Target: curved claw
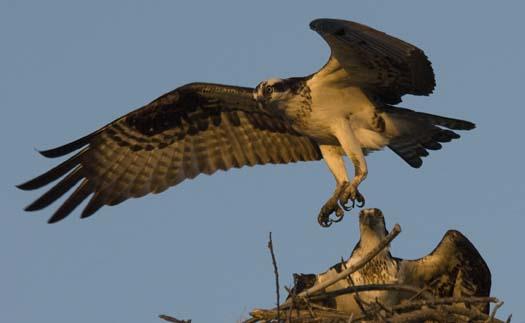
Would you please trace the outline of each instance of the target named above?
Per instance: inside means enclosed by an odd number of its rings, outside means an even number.
[[[360,208],[364,207],[365,203],[365,199],[363,195],[358,191],[356,197],[357,202],[356,206]]]
[[[350,183],[344,182],[338,185],[334,193],[330,199],[323,205],[318,216],[318,223],[323,227],[329,227],[334,223],[339,222],[343,219],[345,211],[349,211],[355,207],[355,200],[353,197],[351,200],[353,205],[349,206],[347,205],[349,198],[348,196],[345,197],[346,193],[348,190]],[[330,218],[331,213],[335,213],[335,218]]]
[[[326,228],[330,226],[332,224],[330,218],[329,220],[329,216],[321,213],[318,217],[318,222],[321,227],[325,227]]]
[[[345,204],[344,202],[340,200],[340,204],[342,208],[346,211],[350,211],[354,208],[356,204],[355,205],[355,200],[350,199],[351,203],[352,202],[351,206],[348,206],[346,202]]]
[[[344,216],[344,212],[342,208],[338,206],[336,206],[335,211],[334,210],[336,217],[335,219],[330,218],[330,214],[324,213],[322,209],[320,213],[318,216],[318,222],[321,226],[326,228],[331,226],[334,223],[340,222],[343,218]]]
[[[342,208],[338,207],[335,212],[336,216],[336,218],[334,219],[330,219],[331,222],[334,223],[340,222],[343,218],[345,213],[344,212]]]
[[[358,199],[358,203],[356,203],[356,206],[360,208],[364,207],[365,203],[365,200],[364,199],[360,201]]]

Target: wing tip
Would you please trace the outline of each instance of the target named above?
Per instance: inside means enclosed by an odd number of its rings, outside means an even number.
[[[42,209],[37,207],[36,207],[34,202],[28,205],[24,208],[24,211],[29,212],[31,212],[36,211]]]
[[[61,153],[60,155],[59,150],[62,146],[54,148],[45,150],[34,149],[42,156],[48,158],[54,158],[59,157],[64,155],[62,154]]]
[[[15,185],[15,187],[21,190],[27,191],[35,189],[31,184],[31,180],[20,184]]]
[[[323,18],[318,18],[313,20],[309,23],[310,30],[311,29],[315,31],[318,31],[319,25],[323,20],[326,20]]]
[[[52,217],[48,219],[47,223],[50,224],[58,223],[59,222],[65,218],[67,216],[57,216],[53,215]]]
[[[339,30],[344,29],[344,26],[335,24],[333,23],[341,22],[355,24],[357,24],[351,21],[341,20],[329,18],[318,18],[313,20],[312,20],[309,25],[310,29],[311,29],[319,33],[333,33],[338,31]]]
[[[423,163],[423,162],[422,158],[418,158],[417,160],[414,160],[409,163],[410,166],[416,169],[418,169],[422,167]]]
[[[476,128],[478,126],[474,123],[469,121],[464,121],[463,128],[465,129],[456,129],[459,130],[472,130]]]
[[[57,147],[45,150],[41,150],[35,149],[38,153],[47,158],[54,158],[64,156],[89,144],[92,138],[104,130],[107,127],[103,127],[93,132],[78,139]]]
[[[343,19],[327,18],[316,18],[309,23],[309,27],[313,30],[320,32],[330,33],[335,32],[345,27],[345,25],[352,27],[370,29],[374,29],[370,27],[357,22]]]
[[[61,146],[49,149],[43,150],[35,149],[39,154],[47,158],[54,158],[61,157],[72,152],[81,148],[88,143],[84,143],[81,145],[75,142],[67,144]]]
[[[436,82],[435,74],[433,68],[432,63],[429,58],[422,49],[412,45],[413,47],[410,51],[409,56],[411,60],[410,64],[413,70],[412,75],[415,87],[414,91],[409,94],[427,96],[431,95],[434,91],[437,83]]]

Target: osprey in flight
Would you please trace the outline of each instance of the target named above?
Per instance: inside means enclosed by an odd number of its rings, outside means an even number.
[[[405,94],[428,95],[434,90],[435,82],[431,64],[421,49],[387,34],[354,22],[331,19],[320,19],[312,21],[310,27],[321,35],[331,48],[330,60],[318,71],[310,76],[264,80],[255,89],[217,84],[193,83],[182,86],[88,135],[65,145],[40,152],[46,157],[56,158],[78,151],[62,164],[17,187],[24,190],[38,189],[62,177],[61,181],[27,207],[26,211],[36,211],[46,207],[80,183],[72,193],[50,218],[49,223],[57,222],[67,216],[85,199],[91,197],[80,217],[88,217],[105,205],[116,205],[128,199],[159,192],[202,173],[211,175],[218,170],[272,163],[277,164],[324,159],[336,180],[335,193],[322,207],[318,219],[321,225],[328,226],[357,203],[363,205],[365,200],[357,188],[367,175],[366,153],[388,147],[414,168],[420,167],[427,151],[440,149],[442,144],[460,136],[451,130],[469,130],[475,127],[474,123],[414,111],[394,106]],[[355,169],[354,177],[349,180],[343,159],[345,155],[349,157]],[[329,219],[332,212],[337,216],[334,220]]]

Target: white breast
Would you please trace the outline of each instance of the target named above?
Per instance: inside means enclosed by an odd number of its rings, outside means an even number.
[[[363,92],[359,87],[334,87],[326,86],[326,83],[320,84],[310,80],[307,84],[310,88],[312,103],[311,101],[312,110],[310,115],[298,131],[306,134],[321,144],[337,144],[330,128],[337,120],[344,119],[348,120],[354,132],[362,147],[371,150],[377,150],[382,148],[388,144],[388,140],[383,133],[376,132],[371,123],[375,114],[375,106]],[[327,142],[329,138],[333,138],[331,142]]]
[[[386,253],[378,255],[370,261],[362,268],[351,275],[355,285],[382,284],[388,284],[397,283],[397,270],[398,272],[397,264],[394,259],[388,257]],[[392,291],[371,291],[369,292],[364,292],[360,293],[360,297],[366,302],[375,301],[376,298],[385,305],[394,305],[397,301],[397,293],[393,293]],[[351,261],[349,261],[348,266],[360,260],[361,259],[361,255],[353,253]]]

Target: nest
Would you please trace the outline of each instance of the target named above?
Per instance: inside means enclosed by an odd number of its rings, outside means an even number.
[[[391,243],[401,231],[401,227],[397,223],[392,230],[371,250],[363,257],[329,279],[304,289],[297,289],[297,281],[293,289],[286,288],[289,294],[286,300],[281,303],[279,292],[279,274],[273,246],[272,238],[270,233],[268,245],[271,254],[275,277],[276,293],[276,307],[271,309],[253,309],[250,313],[251,317],[241,323],[308,323],[394,322],[398,323],[412,322],[510,322],[511,316],[504,321],[496,318],[498,310],[504,303],[495,297],[487,296],[465,296],[439,297],[427,286],[415,286],[407,284],[375,284],[355,285],[345,288],[327,290],[327,288],[344,279],[348,279],[350,275],[364,267]],[[378,291],[401,292],[410,296],[400,300],[398,304],[391,304],[387,305],[378,300],[365,302],[358,294],[362,292]],[[344,295],[351,295],[359,306],[360,310],[355,312],[345,311],[332,306],[325,306],[328,302]],[[162,320],[174,323],[190,323],[192,320],[179,320],[171,316],[161,315]],[[492,304],[492,310],[489,314],[487,306],[485,312],[479,309],[488,304]]]

